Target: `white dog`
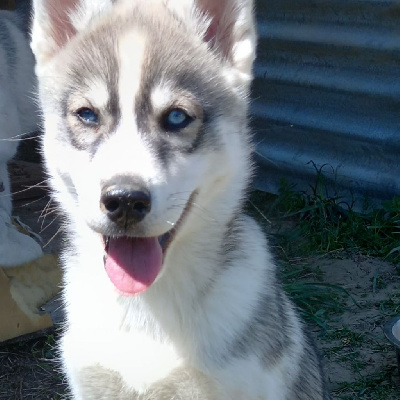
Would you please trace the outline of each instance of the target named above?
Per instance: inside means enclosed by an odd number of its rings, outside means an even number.
[[[68,239],[63,258],[67,323],[61,347],[64,366],[75,400],[97,399],[329,400],[321,371],[319,359],[292,305],[276,278],[275,268],[263,234],[257,223],[243,213],[243,203],[251,175],[251,148],[247,117],[249,92],[256,42],[252,0],[129,0],[123,1],[35,0],[32,46],[37,62],[37,71],[45,128],[43,149],[55,197],[64,216]]]
[[[41,256],[42,252],[40,245],[28,236],[21,233],[15,228],[11,221],[12,205],[12,199],[7,166],[7,162],[14,156],[19,142],[24,134],[37,130],[39,120],[37,107],[33,99],[36,88],[36,80],[34,72],[34,58],[29,45],[29,40],[26,27],[24,32],[23,20],[18,13],[4,10],[0,12],[0,266],[5,267],[20,265]]]

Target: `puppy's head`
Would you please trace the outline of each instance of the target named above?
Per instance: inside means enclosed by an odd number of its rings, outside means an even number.
[[[53,0],[34,0],[32,47],[36,57],[40,96],[44,119],[45,132],[43,148],[54,191],[61,205],[73,221],[82,221],[101,237],[108,252],[108,273],[120,291],[135,292],[147,287],[157,276],[168,247],[183,230],[188,218],[216,220],[236,206],[249,175],[249,146],[247,130],[247,100],[255,49],[255,37],[251,0],[173,0],[127,1]],[[133,274],[143,285],[131,283],[125,286],[118,281],[126,280],[117,270],[135,263]],[[233,203],[226,208],[226,201]]]

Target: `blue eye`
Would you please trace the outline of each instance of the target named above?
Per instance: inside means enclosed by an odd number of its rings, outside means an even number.
[[[178,108],[170,110],[165,116],[164,115],[163,122],[164,128],[168,131],[177,131],[182,129],[189,125],[193,120],[193,118],[189,116],[186,112]]]
[[[93,125],[98,124],[99,120],[99,119],[96,113],[92,110],[88,108],[81,108],[75,113],[78,117],[83,123]]]

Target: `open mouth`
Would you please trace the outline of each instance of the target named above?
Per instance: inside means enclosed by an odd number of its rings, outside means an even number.
[[[176,235],[187,216],[193,203],[196,192],[193,192],[188,201],[180,217],[171,230],[158,237],[132,237],[128,236],[110,237],[103,236],[105,249],[104,262],[105,270],[109,278],[120,293],[126,296],[131,296],[144,291],[150,287],[156,279],[160,272],[167,252]]]

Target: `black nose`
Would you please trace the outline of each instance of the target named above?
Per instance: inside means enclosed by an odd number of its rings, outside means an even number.
[[[116,223],[121,227],[126,228],[133,224],[142,221],[151,209],[151,199],[149,191],[142,186],[124,184],[126,185],[112,185],[104,187],[101,195],[100,206],[102,210],[108,217],[112,221]]]

